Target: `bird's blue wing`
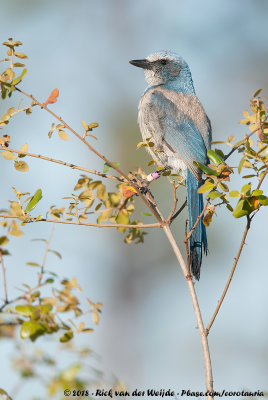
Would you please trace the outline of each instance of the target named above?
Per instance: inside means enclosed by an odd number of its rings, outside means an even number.
[[[192,119],[184,112],[180,109],[179,104],[175,104],[167,98],[165,97],[163,93],[155,91],[151,96],[150,112],[154,114],[150,116],[158,119],[158,124],[161,130],[163,139],[172,150],[177,153],[179,158],[183,160],[191,172],[197,180],[201,179],[200,171],[198,167],[193,165],[194,160],[205,164],[207,160],[207,149],[202,136]]]

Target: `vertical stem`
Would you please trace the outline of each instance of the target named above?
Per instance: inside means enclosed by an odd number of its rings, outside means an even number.
[[[46,248],[45,251],[41,268],[41,271],[38,278],[38,283],[40,286],[42,278],[44,273],[44,269],[46,262],[49,249],[54,233],[56,225],[57,224],[53,223],[50,236],[46,244]]]
[[[0,261],[3,273],[3,281],[5,297],[5,304],[8,304],[7,286],[6,281],[6,270],[4,264],[3,257],[1,249],[0,250]]]
[[[188,269],[185,263],[179,248],[177,244],[171,231],[169,226],[165,225],[163,228],[177,258],[185,278],[187,283],[191,298],[193,306],[199,332],[200,335],[203,354],[206,378],[206,387],[207,391],[213,393],[213,382],[212,369],[208,341],[201,314],[197,297],[192,279],[187,279],[188,273]],[[210,396],[207,396],[207,399],[214,399],[214,395]]]

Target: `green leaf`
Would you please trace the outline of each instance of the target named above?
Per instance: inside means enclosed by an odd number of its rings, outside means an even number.
[[[42,190],[40,189],[38,189],[33,196],[27,205],[25,209],[25,212],[29,212],[33,210],[36,206],[39,201],[41,200],[42,196]]]
[[[41,305],[41,308],[40,306],[42,313],[47,314],[53,309],[53,306],[49,304],[43,304],[45,305]]]
[[[249,184],[247,184],[242,187],[241,192],[242,193],[245,195],[249,195],[250,193],[251,187],[251,183]]]
[[[19,77],[18,77],[13,80],[12,80],[11,84],[14,85],[16,85],[21,82],[21,81],[27,72],[27,69],[24,69]]]
[[[261,205],[266,206],[268,205],[268,197],[263,195],[262,195],[258,197],[258,200]]]
[[[15,161],[14,164],[15,169],[21,172],[27,172],[29,169],[29,167],[27,163],[23,161]]]
[[[210,149],[211,150],[208,150],[207,154],[209,159],[216,165],[223,163],[224,163],[224,159],[218,154],[214,151]]]
[[[236,218],[240,218],[251,213],[252,209],[250,202],[249,203],[248,199],[240,199],[237,204],[233,213],[233,216]]]
[[[148,164],[148,166],[150,166],[156,163],[156,161],[155,160],[151,160]]]
[[[215,187],[215,183],[210,181],[211,180],[207,180],[203,185],[198,188],[198,193],[205,193],[211,190]]]
[[[43,334],[46,330],[46,329],[43,324],[31,321],[25,321],[21,326],[20,335],[22,339],[25,339],[30,337],[33,342],[38,336],[39,336]]]
[[[263,89],[260,89],[258,90],[254,93],[252,97],[254,98],[260,94],[262,90]]]
[[[212,190],[212,191],[209,192],[211,193],[208,193],[207,197],[211,199],[212,200],[214,200],[222,195],[222,193],[220,193],[220,192],[216,190]]]
[[[153,216],[151,215],[153,214],[149,213],[142,212],[141,214],[145,216]]]
[[[10,151],[4,151],[0,153],[2,154],[2,156],[7,160],[13,160],[15,157],[14,153],[13,153]]]
[[[238,167],[238,173],[240,174],[241,171],[245,160],[244,156],[240,161]]]
[[[26,265],[34,267],[41,267],[41,265],[37,263],[33,262],[27,262]]]
[[[193,164],[197,166],[207,175],[217,176],[221,174],[216,171],[203,164],[196,161],[194,161]]]
[[[127,211],[125,210],[120,210],[117,215],[117,216],[115,220],[117,224],[129,224],[129,216]],[[121,232],[125,232],[127,228],[124,228],[120,227],[116,229]]]
[[[66,332],[60,339],[60,342],[65,343],[71,340],[73,337],[74,336],[72,331],[70,331]]]
[[[61,255],[58,251],[50,249],[47,251],[50,252],[54,254],[60,259],[62,259],[62,256]]]
[[[8,237],[6,236],[0,236],[0,246],[5,246],[9,241]]]
[[[116,167],[119,167],[120,163],[118,162],[112,162],[113,165],[111,165],[107,163],[104,164],[104,167],[103,172],[106,173],[108,172],[111,167],[112,169],[114,164]]]
[[[240,193],[238,191],[234,190],[232,191],[230,191],[229,194],[230,197],[239,197],[240,195]]]
[[[252,191],[252,196],[261,196],[263,194],[263,190],[256,189]]]
[[[100,125],[96,122],[92,123],[88,125],[88,129],[91,130],[99,126]]]
[[[224,182],[220,182],[219,185],[220,188],[225,192],[229,192],[229,188]]]
[[[15,307],[16,312],[20,314],[21,315],[32,318],[35,318],[39,313],[36,307],[32,306],[33,305],[29,305],[21,306],[23,305],[19,305]]]

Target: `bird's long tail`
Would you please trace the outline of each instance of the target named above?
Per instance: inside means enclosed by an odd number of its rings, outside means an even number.
[[[191,272],[198,281],[200,277],[200,271],[202,260],[202,254],[203,250],[207,255],[207,242],[206,229],[202,221],[203,217],[199,222],[196,228],[192,234],[190,238],[190,258]],[[189,217],[189,230],[192,229],[198,217],[201,213],[204,207],[203,202],[203,195],[196,192],[203,182],[198,182],[188,169],[186,181],[187,187],[187,198]]]

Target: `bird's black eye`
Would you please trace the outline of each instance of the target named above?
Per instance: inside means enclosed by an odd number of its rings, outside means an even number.
[[[159,62],[163,65],[166,65],[167,64],[167,60],[165,59],[163,59]]]

